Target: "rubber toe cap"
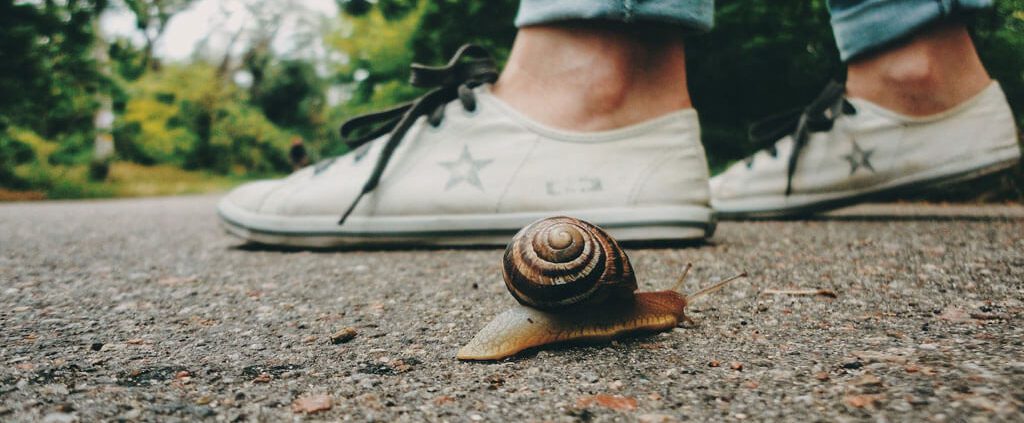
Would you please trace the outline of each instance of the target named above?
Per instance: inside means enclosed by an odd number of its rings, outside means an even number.
[[[228,204],[234,208],[241,209],[250,212],[259,212],[263,204],[271,192],[281,185],[282,181],[278,180],[263,180],[244,184],[236,188],[227,194],[221,201],[222,206]],[[225,207],[221,207],[222,211]]]

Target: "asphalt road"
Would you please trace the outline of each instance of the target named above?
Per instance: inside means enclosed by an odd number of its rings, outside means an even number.
[[[711,243],[686,248],[628,249],[643,290],[668,287],[688,261],[695,265],[691,286],[746,270],[752,275],[689,309],[697,324],[657,335],[601,345],[541,350],[494,364],[458,362],[454,352],[492,317],[514,302],[500,282],[499,249],[392,251],[284,251],[249,247],[221,232],[213,211],[215,196],[154,199],[4,204],[0,212],[0,421],[192,420],[241,421],[315,420],[498,421],[509,419],[567,421],[755,420],[1024,421],[1024,206],[864,206],[809,221],[723,222]],[[828,289],[836,296],[773,294],[772,289]],[[357,332],[352,340],[334,343],[330,335],[350,326]]]

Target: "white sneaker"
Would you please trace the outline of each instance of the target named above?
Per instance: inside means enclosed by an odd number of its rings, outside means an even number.
[[[218,212],[230,233],[258,243],[315,247],[378,244],[404,245],[505,244],[519,228],[540,218],[555,215],[571,215],[600,225],[619,240],[694,240],[710,237],[715,227],[709,203],[708,170],[699,135],[699,123],[695,110],[682,110],[636,125],[611,131],[580,133],[553,129],[531,121],[491,94],[486,83],[473,89],[460,89],[459,100],[440,105],[441,110],[417,118],[396,144],[376,187],[357,199],[390,140],[386,134],[345,155],[303,169],[283,179],[252,182],[235,189],[219,203]],[[339,226],[339,219],[353,203],[352,213]]]
[[[843,97],[843,86],[832,86],[800,117],[805,123],[800,130],[794,116],[785,136],[777,134],[774,146],[732,166],[711,180],[713,208],[723,217],[776,217],[814,213],[932,184],[969,179],[1014,166],[1021,156],[1017,132],[1011,110],[998,83],[994,82],[977,96],[950,110],[928,117],[909,117],[890,111],[863,99]],[[805,144],[794,154],[794,140],[804,134]]]

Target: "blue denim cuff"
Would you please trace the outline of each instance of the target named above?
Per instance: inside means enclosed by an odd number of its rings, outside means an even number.
[[[622,22],[662,22],[681,26],[694,31],[705,32],[711,29],[713,25],[714,0],[521,0],[515,24],[519,27],[571,20],[610,20]]]
[[[831,0],[829,4],[831,12],[831,21],[841,60],[847,61],[858,56],[878,49],[912,34],[923,27],[942,19],[959,16],[971,11],[991,7],[993,0]]]

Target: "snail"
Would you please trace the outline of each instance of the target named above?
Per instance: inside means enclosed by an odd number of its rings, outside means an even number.
[[[630,334],[668,330],[689,319],[683,310],[695,299],[716,291],[728,283],[747,274],[741,274],[700,290],[692,295],[684,295],[679,291],[692,265],[688,265],[676,285],[670,290],[637,293],[637,282],[629,259],[615,240],[602,229],[585,221],[568,217],[554,217],[539,220],[521,229],[507,246],[503,258],[503,275],[506,287],[519,304],[497,316],[456,353],[459,360],[500,360],[530,348],[556,343],[604,341]]]

